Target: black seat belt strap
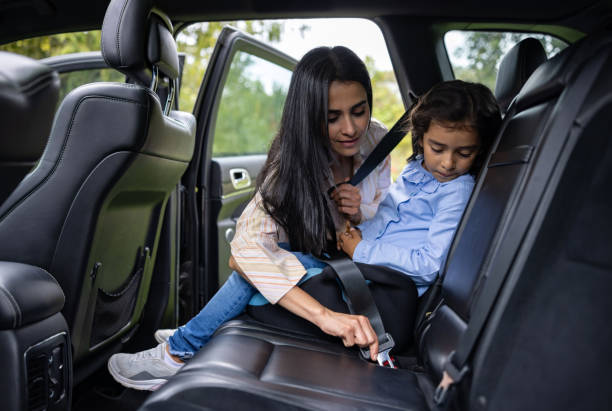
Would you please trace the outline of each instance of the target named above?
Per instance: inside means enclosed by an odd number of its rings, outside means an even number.
[[[347,183],[356,186],[372,172],[389,154],[399,143],[408,132],[408,120],[412,109],[418,100],[414,94],[410,91],[409,96],[411,104],[404,114],[400,117],[392,127],[383,137],[352,177]],[[333,185],[329,190],[330,195],[335,188]]]
[[[407,122],[411,109],[408,109],[385,135],[369,155],[350,180],[349,183],[354,186],[358,184],[378,166],[400,142],[404,137],[408,131]]]
[[[346,297],[349,310],[352,314],[366,316],[369,320],[372,327],[377,335],[379,346],[377,360],[380,365],[388,365],[392,368],[396,368],[391,359],[389,353],[394,346],[393,338],[385,331],[382,319],[363,275],[354,262],[348,258],[335,258],[325,261],[336,273],[342,285]],[[361,348],[361,353],[364,358],[370,359],[370,354],[369,349]]]

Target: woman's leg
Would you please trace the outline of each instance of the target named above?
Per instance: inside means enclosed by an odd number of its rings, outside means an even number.
[[[185,359],[192,357],[202,346],[206,344],[220,325],[243,312],[252,296],[256,293],[256,289],[237,273],[233,272],[228,279],[201,311],[183,326],[179,327],[175,333],[168,340],[170,353]]]

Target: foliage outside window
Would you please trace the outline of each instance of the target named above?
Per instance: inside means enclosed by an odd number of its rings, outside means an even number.
[[[101,31],[93,31],[65,33],[47,36],[37,37],[17,41],[4,45],[0,45],[0,50],[16,53],[37,59],[79,52],[96,51],[100,50]]]
[[[533,33],[476,31],[463,31],[453,30],[445,34],[444,41],[449,54],[449,58],[456,78],[468,81],[483,83],[493,91],[495,87],[495,82],[501,59],[510,48],[520,41],[528,37],[536,38],[541,42],[549,58],[568,46],[565,42],[549,35]]]
[[[281,115],[291,76],[291,71],[252,55],[239,51],[234,56],[223,90],[222,96],[216,120],[213,144],[213,156],[223,156],[253,154],[266,154],[269,148],[269,144],[279,128]]]

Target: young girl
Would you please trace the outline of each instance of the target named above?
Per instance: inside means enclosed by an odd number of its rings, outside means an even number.
[[[422,295],[435,279],[449,249],[454,233],[471,193],[474,183],[473,175],[478,173],[501,122],[499,108],[491,92],[483,85],[458,81],[439,83],[419,99],[410,116],[410,125],[413,141],[413,155],[381,204],[374,218],[339,236],[339,245],[354,261],[375,265],[386,266],[405,273],[411,278],[417,287],[418,295]]]
[[[386,131],[380,123],[371,120],[372,94],[369,75],[365,66],[355,54],[345,47],[321,47],[308,52],[296,66],[287,95],[279,132],[271,146],[267,162],[259,177],[256,195],[246,208],[237,223],[235,237],[231,244],[233,256],[237,264],[231,268],[240,268],[256,288],[234,272],[199,314],[177,330],[158,330],[156,337],[161,344],[152,349],[134,354],[116,354],[109,359],[108,366],[111,375],[124,386],[139,389],[155,389],[173,375],[182,364],[182,360],[190,357],[204,345],[221,324],[241,313],[258,289],[269,302],[276,303],[315,321],[324,332],[343,338],[347,344],[370,345],[377,339],[366,318],[330,311],[295,286],[310,267],[322,265],[311,255],[320,255],[328,241],[335,242],[335,231],[344,225],[345,218],[356,224],[372,217],[390,185],[390,164],[388,158],[356,188],[346,184],[339,185],[330,198],[326,193],[329,188],[351,177]],[[283,242],[304,253],[291,253],[278,245]]]

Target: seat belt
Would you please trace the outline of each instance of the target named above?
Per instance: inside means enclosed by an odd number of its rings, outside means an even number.
[[[348,307],[351,314],[367,316],[377,336],[379,347],[377,357],[377,362],[382,366],[387,366],[391,368],[397,368],[388,354],[394,346],[394,341],[390,334],[385,331],[381,317],[363,274],[351,259],[343,257],[330,259],[325,261],[336,273],[343,287],[347,302]],[[368,348],[360,348],[361,353],[364,358],[369,360],[371,356]]]

